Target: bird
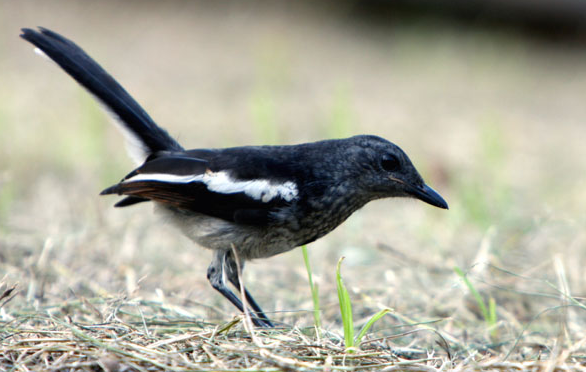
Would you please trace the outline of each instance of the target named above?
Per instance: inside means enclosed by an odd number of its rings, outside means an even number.
[[[34,45],[36,52],[51,59],[98,100],[109,112],[126,139],[128,153],[137,166],[119,182],[103,190],[100,195],[119,195],[123,197],[115,206],[126,207],[145,202],[153,203],[155,212],[168,220],[196,244],[212,251],[212,261],[207,271],[207,277],[212,287],[243,312],[248,309],[253,324],[258,327],[274,327],[273,323],[241,282],[239,276],[248,260],[267,258],[313,242],[332,231],[356,211],[371,201],[391,197],[414,198],[439,208],[448,209],[448,204],[436,191],[426,184],[405,152],[392,142],[375,135],[357,135],[349,138],[320,140],[316,142],[288,145],[269,145],[185,150],[165,129],[161,128],[118,82],[81,48],[72,41],[53,31],[40,27],[36,29],[23,28],[20,37]],[[229,288],[227,282],[233,285],[240,297]]]

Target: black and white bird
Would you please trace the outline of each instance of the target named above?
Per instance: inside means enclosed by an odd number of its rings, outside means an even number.
[[[149,201],[154,203],[156,210],[172,221],[187,236],[199,245],[213,251],[213,260],[206,273],[211,285],[243,312],[244,305],[238,296],[227,287],[226,279],[240,292],[240,286],[234,249],[241,269],[247,260],[270,257],[312,242],[333,230],[357,210],[372,200],[390,197],[413,197],[437,207],[447,209],[448,205],[438,193],[426,185],[406,154],[396,145],[380,137],[365,135],[286,146],[248,146],[218,149],[202,149],[186,150],[163,129],[158,126],[135,100],[97,63],[73,42],[48,29],[23,29],[21,37],[35,45],[38,52],[49,57],[100,101],[111,113],[125,136],[131,157],[138,166],[118,183],[104,190],[102,194],[116,194],[126,196],[115,205],[123,207]],[[271,327],[271,322],[246,288],[243,293],[254,315],[253,321],[256,326]]]

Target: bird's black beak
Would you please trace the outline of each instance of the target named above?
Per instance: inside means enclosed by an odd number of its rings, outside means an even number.
[[[405,191],[410,195],[418,199],[436,207],[444,209],[449,209],[446,201],[433,189],[424,183],[422,186],[415,186],[408,183],[400,179],[393,177],[388,177],[393,181],[400,183],[405,186]]]
[[[416,198],[429,204],[443,209],[448,209],[448,205],[446,201],[433,189],[425,184],[421,187],[413,186],[409,186],[407,192]]]

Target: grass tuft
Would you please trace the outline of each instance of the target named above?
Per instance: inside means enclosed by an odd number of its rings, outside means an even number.
[[[348,292],[343,282],[341,275],[341,264],[345,257],[341,257],[338,262],[336,272],[336,276],[337,290],[341,315],[343,326],[345,345],[347,352],[354,353],[354,324],[353,320],[352,307]]]
[[[345,257],[341,257],[338,262],[336,272],[336,280],[340,309],[343,325],[345,345],[347,352],[352,353],[356,352],[363,338],[372,326],[385,315],[391,312],[393,310],[386,308],[381,310],[371,317],[363,327],[356,337],[354,335],[354,326],[351,301],[347,290],[341,276],[341,264]]]
[[[487,304],[469,279],[466,273],[458,267],[454,267],[455,272],[463,281],[470,292],[473,296],[480,310],[487,325],[491,330],[491,336],[496,337],[496,325],[497,321],[496,310],[496,306],[494,298],[490,297]]]
[[[318,286],[314,283],[312,273],[311,267],[308,255],[307,247],[305,245],[301,247],[304,260],[307,272],[313,303],[313,308],[314,324],[318,333],[321,327],[321,322],[319,296]]]

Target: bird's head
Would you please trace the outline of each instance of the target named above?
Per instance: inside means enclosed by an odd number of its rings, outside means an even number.
[[[375,198],[394,197],[410,197],[418,199],[439,208],[448,209],[448,204],[438,193],[426,184],[404,151],[394,144],[382,138],[375,136],[357,136],[351,138],[352,144],[345,149],[347,160],[351,161],[359,170],[360,175],[355,175],[356,179],[360,182],[360,186],[370,191]]]

